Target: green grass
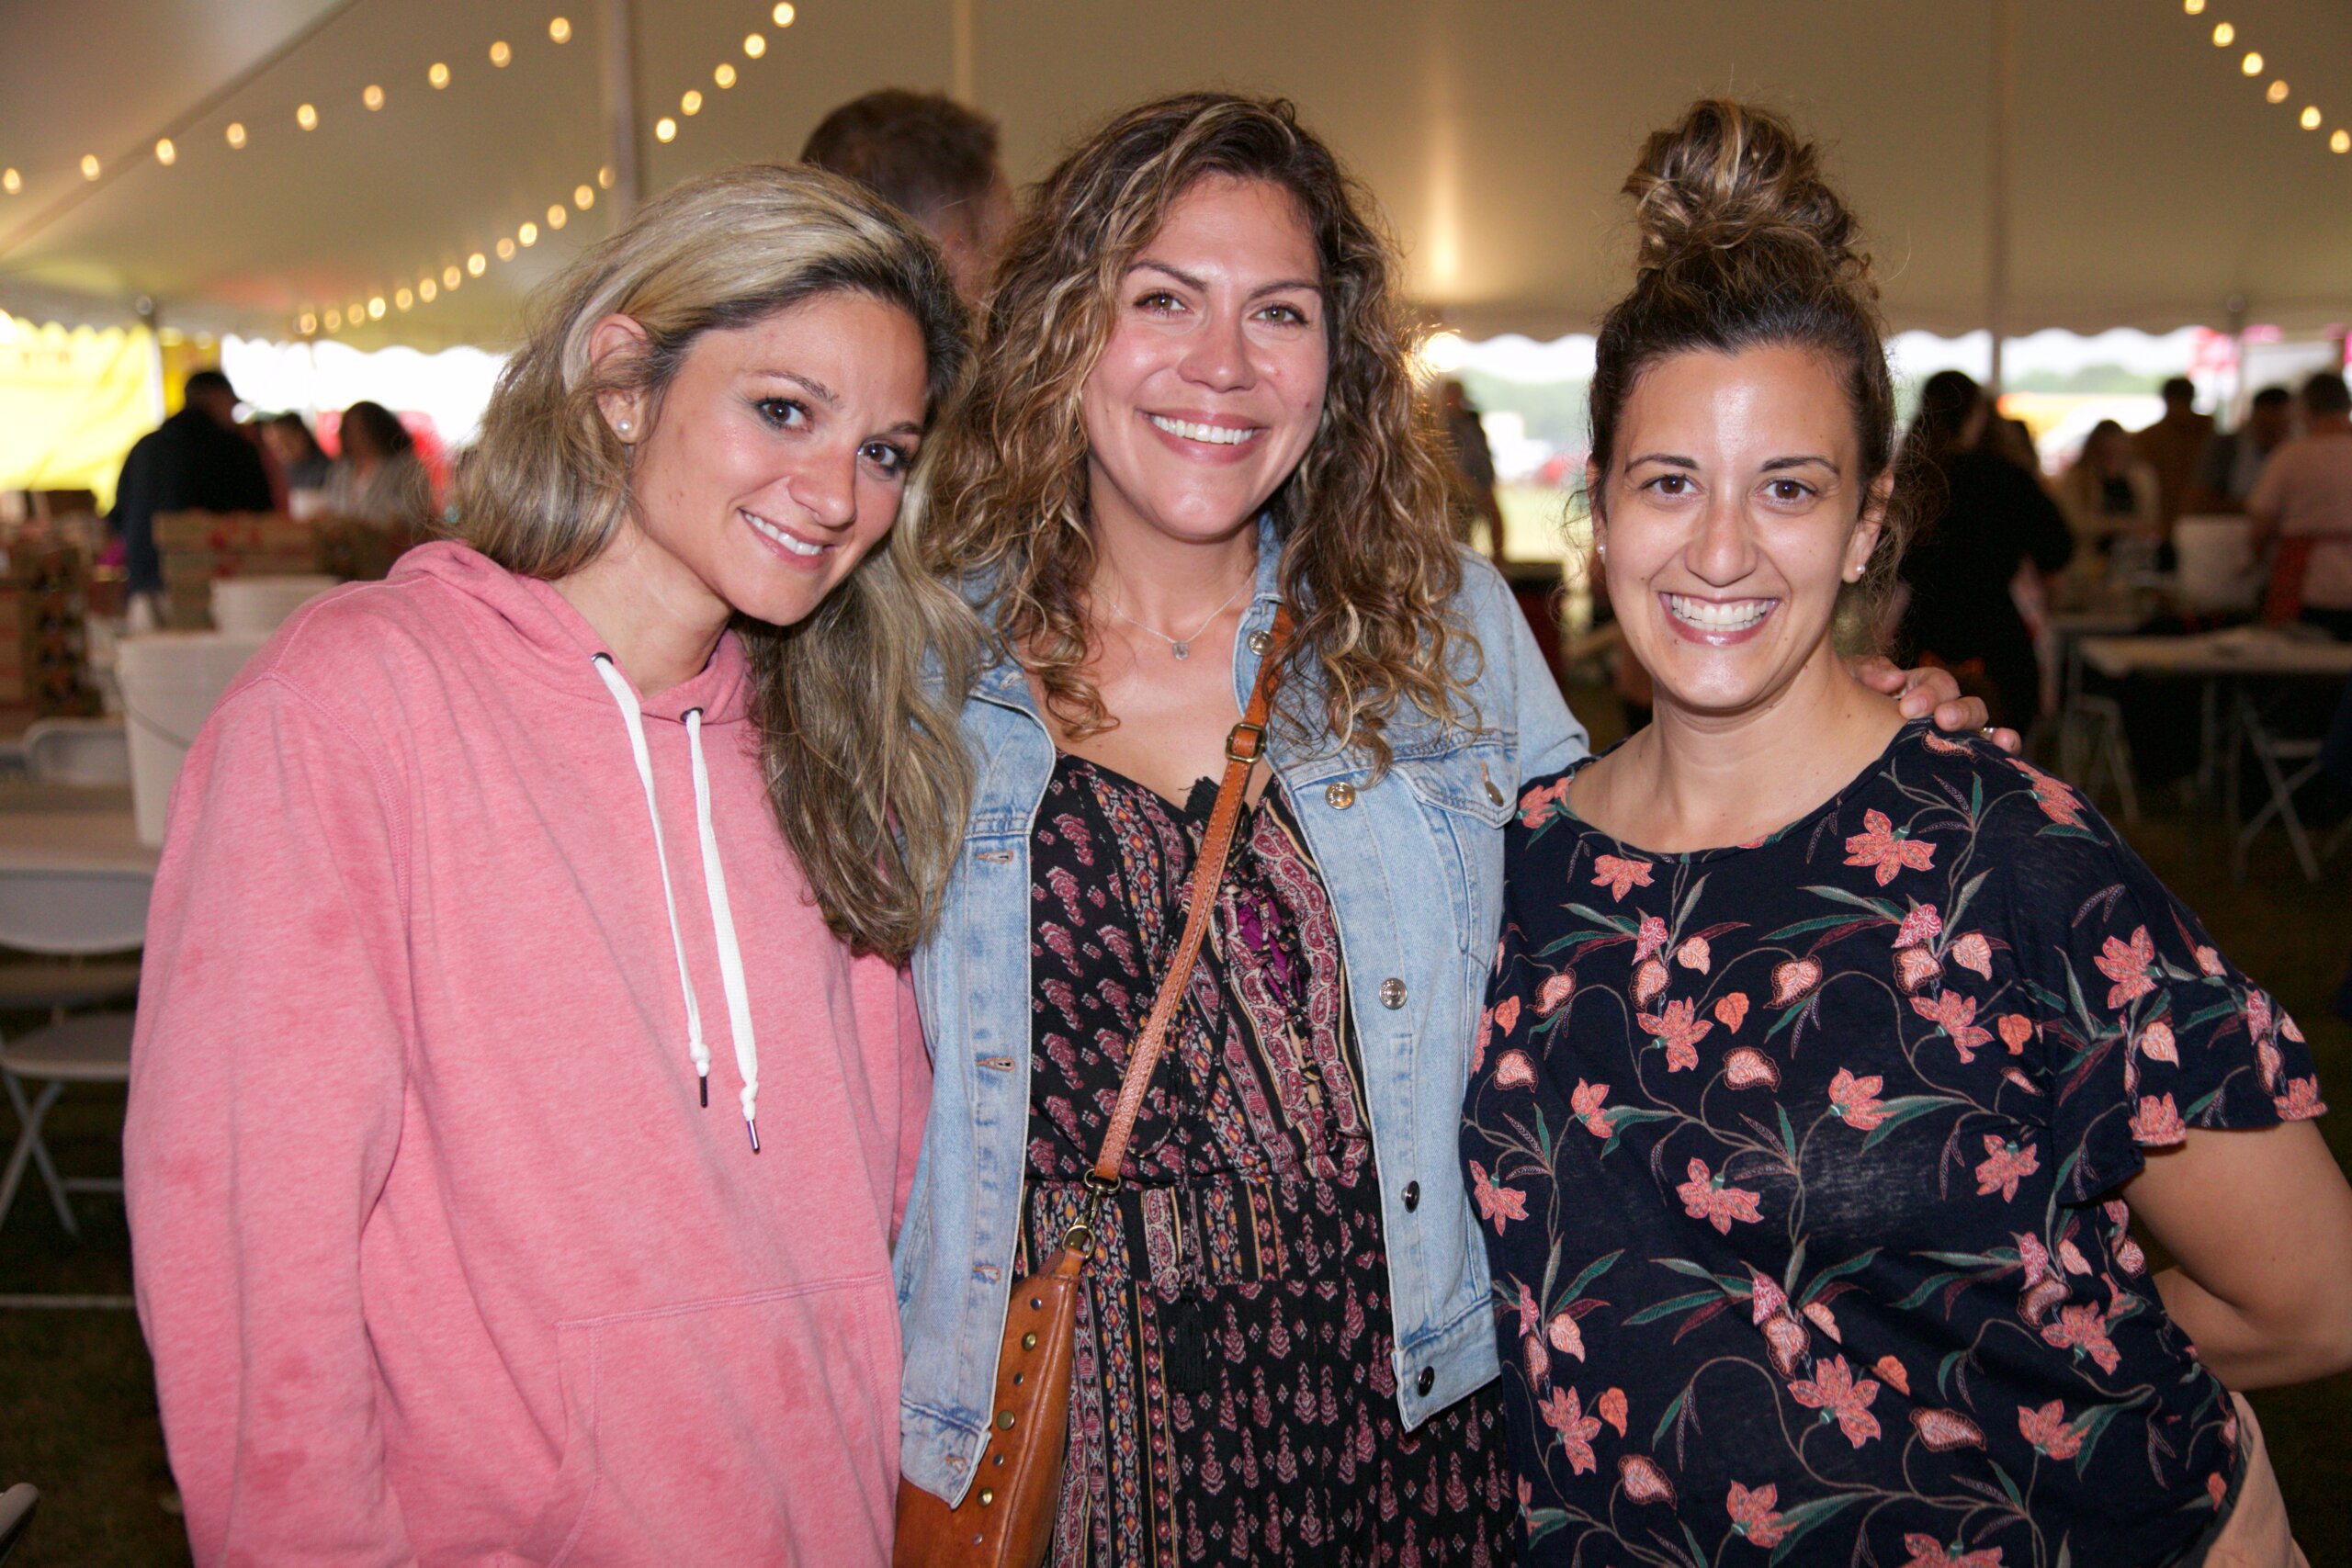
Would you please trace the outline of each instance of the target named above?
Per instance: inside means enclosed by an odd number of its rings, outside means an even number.
[[[11,1568],[153,1568],[188,1561],[164,1453],[148,1358],[130,1313],[0,1312],[0,1485],[30,1479],[45,1494],[39,1518]],[[2339,859],[2320,887],[2303,882],[2275,833],[2259,846],[2247,885],[2233,885],[2218,820],[2210,811],[2184,809],[2165,791],[2151,793],[2148,820],[2130,836],[2142,853],[2202,917],[2233,959],[2275,992],[2303,1026],[2338,1110],[2321,1123],[2339,1161],[2352,1161],[2352,1029],[2328,1005],[2352,948],[2352,871]],[[2352,1444],[2344,1440],[2352,1412],[2352,1376],[2255,1396],[2299,1538],[2315,1564],[2352,1562]],[[88,1194],[76,1201],[84,1234],[78,1242],[63,1235],[37,1182],[28,1187],[0,1231],[0,1292],[126,1292],[130,1288],[128,1239],[119,1201]],[[50,1121],[50,1143],[62,1169],[102,1175],[119,1169],[121,1093],[85,1089],[70,1091]],[[1608,694],[1578,689],[1570,697],[1600,743],[1614,738],[1619,725]],[[12,1140],[14,1128],[0,1115],[0,1136]]]

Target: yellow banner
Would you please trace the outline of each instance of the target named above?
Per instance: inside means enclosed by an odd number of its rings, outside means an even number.
[[[0,313],[0,490],[88,489],[97,493],[101,509],[110,505],[122,461],[131,444],[157,423],[157,357],[153,333],[146,327],[69,330],[55,324],[41,326]]]

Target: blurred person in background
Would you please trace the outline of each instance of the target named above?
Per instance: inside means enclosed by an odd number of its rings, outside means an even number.
[[[2165,411],[2156,423],[2132,434],[2132,441],[2142,458],[2154,470],[2158,484],[2160,526],[2166,537],[2181,511],[2199,463],[2214,432],[2213,417],[2194,412],[2195,386],[2186,376],[2165,380],[2160,390]]]
[[[258,426],[265,449],[276,462],[288,491],[322,491],[328,484],[334,463],[318,442],[309,423],[297,412],[283,412],[262,421]]]
[[[2304,434],[2282,445],[2267,460],[2245,509],[2255,522],[2257,550],[2274,539],[2310,541],[2300,589],[2301,618],[2340,639],[2352,639],[2352,398],[2341,371],[2315,373],[2301,388]]]
[[[399,532],[420,534],[430,528],[435,513],[430,480],[409,432],[390,412],[372,401],[362,400],[345,410],[338,431],[342,452],[327,481],[325,512],[336,518],[365,523]]]
[[[2158,482],[2154,469],[2139,457],[2126,431],[2114,420],[2102,420],[2092,429],[2080,454],[2059,483],[2059,497],[2078,545],[2095,547],[2103,552],[2119,535],[2156,539],[2162,527]]]
[[[1477,411],[1459,378],[1448,378],[1440,383],[1439,407],[1454,470],[1468,500],[1472,515],[1487,523],[1490,542],[1489,557],[1500,567],[1506,558],[1502,517],[1496,491],[1496,473],[1491,449]]]
[[[123,466],[108,527],[124,540],[128,592],[133,627],[160,625],[164,584],[153,523],[158,514],[190,510],[223,513],[271,511],[275,502],[261,450],[235,426],[236,395],[229,379],[216,368],[194,371],[185,382],[183,408],[133,446]]]
[[[2187,514],[2243,513],[2268,457],[2293,435],[2294,400],[2286,388],[2274,386],[2263,389],[2253,398],[2246,419],[2238,430],[2216,434],[2208,444],[2184,505]]]
[[[982,298],[1013,215],[1012,189],[1000,165],[998,122],[941,95],[890,88],[866,94],[834,109],[817,126],[801,152],[801,160],[851,178],[873,190],[915,220],[939,244],[959,294],[968,307]]]
[[[1919,481],[1939,486],[1942,502],[1901,562],[1900,575],[1909,592],[1897,639],[1900,658],[1931,659],[1959,671],[1975,665],[1962,686],[1984,692],[1996,723],[2024,729],[2036,718],[2041,705],[2039,660],[2011,584],[2028,563],[2045,576],[2064,569],[2075,547],[2064,517],[2037,478],[1980,445],[1993,410],[1976,382],[1961,370],[1947,370],[1931,377],[1922,389],[1919,409],[1905,443],[1904,465]]]

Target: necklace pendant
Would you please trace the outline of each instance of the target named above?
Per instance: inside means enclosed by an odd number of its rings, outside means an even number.
[[[1171,651],[1174,658],[1181,660],[1189,659],[1189,643],[1185,641],[1173,641],[1171,645]]]

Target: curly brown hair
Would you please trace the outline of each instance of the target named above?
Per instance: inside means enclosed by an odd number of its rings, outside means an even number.
[[[1430,414],[1416,395],[1409,363],[1416,333],[1396,295],[1396,253],[1368,199],[1285,101],[1199,92],[1161,99],[1119,114],[1065,159],[1043,183],[1007,246],[984,323],[974,388],[942,435],[925,545],[941,571],[985,585],[985,604],[1009,650],[1040,682],[1054,715],[1081,737],[1114,726],[1090,674],[1085,596],[1095,568],[1080,394],[1112,330],[1116,296],[1127,269],[1183,193],[1209,175],[1275,183],[1295,197],[1321,263],[1330,367],[1320,423],[1309,450],[1267,503],[1281,548],[1279,588],[1298,619],[1289,665],[1318,673],[1322,712],[1285,715],[1291,741],[1361,748],[1377,771],[1391,758],[1383,727],[1407,703],[1440,722],[1476,722],[1463,688],[1478,655],[1475,638],[1448,614],[1463,576],[1448,521],[1447,479]]]
[[[1819,151],[1780,115],[1750,104],[1708,97],[1692,103],[1677,123],[1650,136],[1622,189],[1634,203],[1636,276],[1631,290],[1607,313],[1599,334],[1589,399],[1592,470],[1606,479],[1614,455],[1617,423],[1639,378],[1663,357],[1691,351],[1732,353],[1757,346],[1794,344],[1818,354],[1839,375],[1852,409],[1865,485],[1888,473],[1896,462],[1894,401],[1876,288],[1860,222],[1822,170]],[[1839,643],[1850,652],[1877,648],[1899,559],[1913,530],[1918,484],[1899,479],[1862,580],[1841,592],[1836,620]],[[1603,485],[1594,485],[1590,500],[1605,520]]]

